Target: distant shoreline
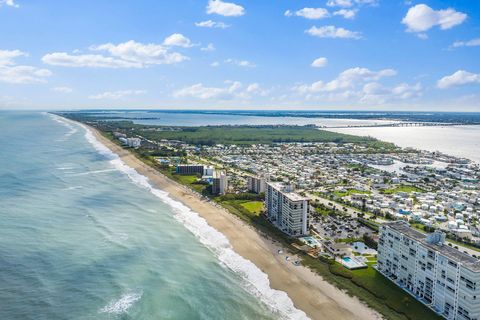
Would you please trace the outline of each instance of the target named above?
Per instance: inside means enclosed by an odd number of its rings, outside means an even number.
[[[146,110],[78,110],[72,112],[79,113],[101,114],[103,115],[123,113],[142,113],[150,115],[161,114],[193,114],[206,115],[229,116],[258,117],[283,118],[308,118],[338,120],[358,120],[406,122],[431,123],[439,123],[463,125],[480,125],[480,112],[438,112],[420,111],[416,112],[410,111],[359,111],[347,110],[343,111],[325,110],[237,110],[176,110],[168,109],[162,110],[156,109]],[[125,118],[120,116],[106,116],[105,119],[130,120],[150,120],[161,119],[158,117],[129,117]]]
[[[105,137],[98,131],[92,127],[88,127],[97,140],[119,156],[124,163],[146,177],[158,188],[167,192],[172,198],[185,204],[207,221],[213,227],[226,236],[236,252],[245,258],[251,261],[259,268],[268,275],[271,288],[286,292],[297,308],[303,311],[312,319],[356,319],[360,320],[381,319],[381,315],[368,307],[357,298],[351,297],[339,289],[328,283],[305,267],[296,267],[276,254],[279,250],[289,251],[263,236],[229,212],[201,199],[194,193],[186,187],[178,184],[143,162],[136,157],[129,151],[116,144]]]

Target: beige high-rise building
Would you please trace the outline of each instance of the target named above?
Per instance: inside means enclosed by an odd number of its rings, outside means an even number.
[[[226,171],[214,171],[212,182],[212,193],[216,195],[222,195],[226,194],[228,187],[228,178],[225,172]]]

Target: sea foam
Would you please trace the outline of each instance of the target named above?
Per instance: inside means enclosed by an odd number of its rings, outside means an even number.
[[[261,300],[265,305],[282,318],[287,319],[309,319],[305,313],[295,307],[292,301],[287,294],[283,291],[272,289],[267,275],[258,268],[255,264],[236,253],[226,237],[221,233],[209,225],[207,221],[182,203],[171,198],[168,193],[152,186],[147,177],[140,174],[134,169],[126,165],[117,155],[96,139],[92,132],[84,124],[77,124],[85,129],[85,137],[99,153],[107,158],[116,169],[126,174],[134,184],[147,190],[167,204],[173,209],[174,217],[199,239],[199,241],[214,253],[222,264],[241,276],[244,287],[247,291]],[[70,125],[76,123],[67,119],[55,116],[57,122],[69,122]],[[115,310],[115,308],[108,308],[110,305],[105,306],[108,310]],[[122,302],[121,299],[116,302]]]
[[[143,293],[144,292],[141,291],[137,292],[130,292],[123,295],[117,300],[112,301],[100,310],[101,313],[120,314],[127,312],[130,307],[137,301],[141,299]]]

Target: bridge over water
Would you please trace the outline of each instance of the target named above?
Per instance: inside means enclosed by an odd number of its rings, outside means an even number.
[[[381,124],[353,125],[331,126],[323,126],[323,128],[361,128],[366,127],[364,128],[379,127],[409,127],[432,126],[453,126],[476,125],[480,125],[480,123],[452,123],[430,122],[419,122],[405,121],[400,122]]]

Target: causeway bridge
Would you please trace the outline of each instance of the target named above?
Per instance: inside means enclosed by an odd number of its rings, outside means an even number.
[[[357,125],[352,125],[330,126],[323,126],[323,128],[359,128],[380,127],[406,127],[441,126],[453,126],[476,125],[480,125],[480,123],[453,123],[431,122],[420,122],[404,121],[399,122],[389,123],[384,123]]]

